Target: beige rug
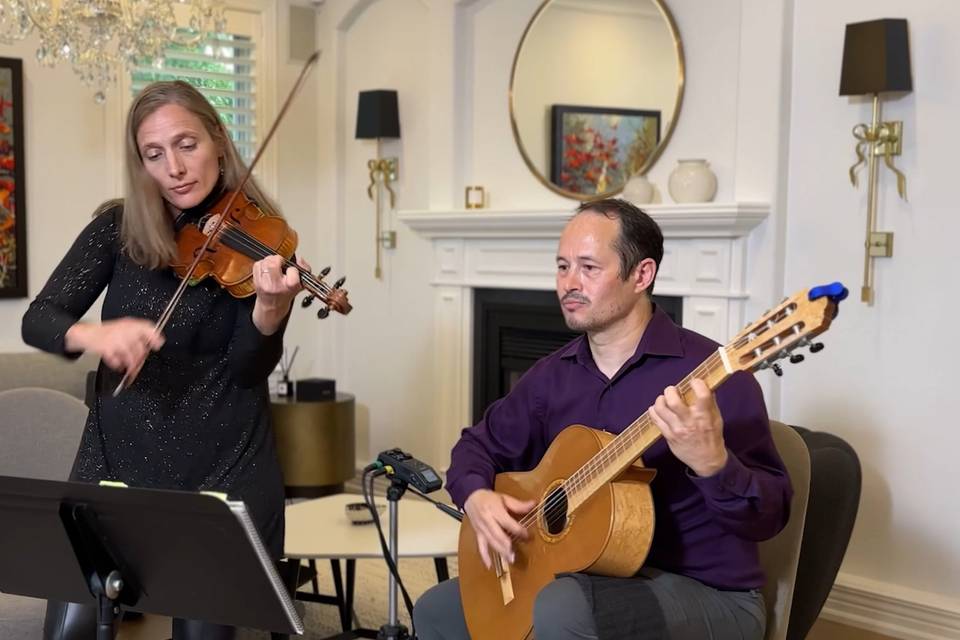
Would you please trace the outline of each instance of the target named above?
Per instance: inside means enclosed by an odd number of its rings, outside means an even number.
[[[355,626],[377,629],[388,621],[388,585],[386,564],[380,561],[362,560],[357,562],[355,593]],[[305,632],[301,637],[307,640],[318,640],[341,632],[338,612],[335,606],[303,602],[298,602],[297,607],[303,616]],[[415,602],[418,596],[437,582],[433,559],[400,560],[400,574],[411,597]],[[117,640],[166,640],[171,636],[169,619],[156,616],[147,616],[142,620],[125,623]],[[322,562],[318,567],[320,592],[333,595],[334,591],[329,562]],[[242,630],[238,640],[269,640],[269,633],[252,630]],[[400,621],[410,629],[410,621],[401,596],[398,592],[398,605]],[[456,559],[450,559],[450,576],[456,575]],[[312,590],[309,583],[302,588]],[[0,634],[5,640],[8,636]]]
[[[361,627],[377,629],[388,621],[388,569],[384,561],[360,560],[357,564],[354,610]],[[402,559],[399,563],[400,575],[413,601],[437,582],[433,559]],[[310,603],[303,603],[304,609],[305,638],[315,640],[341,631],[337,609],[333,606]],[[333,594],[334,590],[329,563],[318,565],[321,593]],[[398,607],[400,621],[410,629],[410,621],[401,595],[398,590]],[[457,572],[456,559],[449,559],[450,576],[455,576]],[[309,583],[301,589],[311,590]],[[257,636],[251,635],[244,638],[253,638]]]

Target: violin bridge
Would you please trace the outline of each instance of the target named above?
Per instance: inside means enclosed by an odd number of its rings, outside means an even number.
[[[509,564],[503,562],[503,557],[499,554],[495,554],[495,567],[500,587],[504,605],[509,604],[515,597],[510,574]]]

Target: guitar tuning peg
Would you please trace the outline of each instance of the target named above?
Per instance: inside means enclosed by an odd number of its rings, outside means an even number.
[[[791,364],[797,364],[801,362],[805,359],[804,355],[800,354],[794,354],[789,357]]]
[[[331,272],[331,267],[327,265],[320,273],[320,278],[322,278],[329,274],[330,270]]]
[[[329,307],[324,307],[320,309],[319,309],[317,313],[318,320],[319,319],[324,319],[328,317],[330,313],[330,311]]]
[[[813,353],[817,353],[822,350],[823,350],[825,344],[821,343],[812,343],[810,346],[810,352]]]
[[[779,364],[773,364],[771,367],[773,371],[778,377],[782,377],[783,373],[783,371]]]
[[[301,302],[301,304],[302,308],[306,308],[310,306],[314,300],[315,296],[311,294],[312,295],[307,295]]]
[[[344,276],[337,280],[335,284],[334,285],[334,289],[338,289],[341,288],[344,283],[345,283],[346,277]]]

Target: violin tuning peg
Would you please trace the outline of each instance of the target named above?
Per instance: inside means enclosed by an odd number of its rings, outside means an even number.
[[[329,273],[331,271],[331,267],[327,265],[320,273],[320,278],[326,277]]]
[[[318,320],[319,319],[324,319],[328,317],[330,313],[330,311],[329,307],[324,307],[320,309],[319,309],[317,313]]]
[[[301,304],[302,308],[306,308],[310,306],[316,297],[313,295],[308,295],[302,300]]]
[[[341,288],[344,283],[345,283],[346,277],[344,276],[337,280],[335,284],[334,283],[334,288],[337,289]]]

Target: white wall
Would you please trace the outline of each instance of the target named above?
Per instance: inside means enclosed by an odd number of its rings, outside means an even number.
[[[356,394],[357,456],[364,465],[370,454],[409,441],[403,436],[430,422],[430,369],[424,366],[430,352],[432,311],[428,303],[431,291],[423,275],[429,269],[429,244],[405,227],[397,227],[398,249],[383,251],[383,280],[374,279],[375,253],[375,208],[366,191],[370,181],[366,162],[377,155],[376,141],[355,139],[358,91],[374,89],[397,89],[401,124],[401,140],[383,140],[382,155],[400,157],[399,180],[394,186],[399,207],[427,207],[426,167],[430,164],[428,137],[431,121],[424,116],[430,108],[430,80],[424,69],[429,68],[431,36],[427,11],[418,0],[394,0],[372,4],[364,11],[353,11],[342,3],[324,11],[322,23],[328,30],[323,41],[337,40],[333,74],[329,79],[337,85],[332,125],[321,144],[335,146],[337,152],[328,168],[337,172],[335,197],[341,216],[337,223],[342,250],[334,270],[345,274],[354,310],[347,318],[335,318],[339,339],[336,373],[338,388]],[[382,193],[385,228],[395,227],[387,193]]]
[[[353,140],[358,89],[398,88],[403,139],[384,142],[384,155],[399,155],[401,165],[397,207],[403,209],[462,207],[464,184],[483,184],[487,189],[493,209],[554,208],[568,212],[576,204],[544,189],[525,166],[511,135],[507,97],[512,60],[520,37],[540,0],[408,1],[339,0],[326,3],[321,11],[320,38],[332,53],[321,83],[338,97],[322,96],[321,132],[337,130],[339,137],[321,139],[321,201],[336,209],[336,262],[345,267],[356,309],[349,318],[337,319],[334,346],[320,345],[320,367],[335,374],[342,389],[358,393],[362,439],[358,443],[358,456],[366,456],[365,442],[409,446],[443,467],[447,454],[437,430],[460,430],[464,425],[433,424],[427,410],[435,330],[432,319],[433,292],[426,282],[431,267],[429,245],[400,224],[398,248],[387,252],[384,281],[374,281],[373,205],[363,192],[369,181],[365,162],[375,151],[373,142]],[[678,157],[708,157],[721,182],[717,200],[774,201],[780,150],[779,86],[782,62],[783,2],[745,1],[759,11],[742,37],[765,55],[741,59],[741,2],[734,0],[707,4],[686,0],[670,3],[687,51],[687,91],[671,144],[649,174],[662,191]],[[757,285],[762,294],[749,304],[764,310],[781,292],[768,281],[775,262],[771,251],[756,258],[758,277],[744,284],[750,289]],[[737,102],[747,93],[774,110],[741,125]],[[761,232],[776,236],[782,211],[774,211]],[[754,177],[741,182],[740,173]]]
[[[27,203],[28,299],[0,300],[0,351],[28,351],[20,337],[20,322],[30,300],[39,290],[100,202],[119,195],[121,164],[119,148],[123,117],[117,87],[110,88],[106,105],[95,104],[92,90],[82,85],[69,66],[60,65],[52,69],[40,67],[35,58],[37,42],[34,36],[13,45],[0,45],[0,56],[22,58],[24,82]],[[321,260],[313,246],[318,233],[318,194],[314,186],[318,161],[316,147],[302,141],[316,139],[319,126],[314,116],[318,98],[316,73],[310,79],[283,122],[270,153],[267,183],[301,239],[301,253],[316,264]],[[266,69],[261,98],[268,106],[264,115],[272,120],[278,102],[285,97],[300,69],[301,63],[287,60],[286,4],[265,0],[236,0],[230,5],[245,10],[262,9],[265,32],[272,34],[273,48],[264,47],[261,67]],[[298,356],[298,365],[308,370],[314,366],[317,323],[309,315],[297,314],[288,325],[287,344],[303,344],[309,348]],[[100,312],[97,304],[86,317],[95,319]]]
[[[950,284],[960,226],[953,192],[956,136],[950,133],[960,102],[960,89],[947,62],[960,58],[956,27],[960,22],[960,5],[932,0],[904,3],[893,0],[856,0],[840,3],[823,0],[807,0],[797,4],[793,34],[794,54],[786,255],[787,290],[817,281],[844,280],[852,293],[826,338],[827,350],[798,369],[783,385],[783,416],[797,423],[832,431],[852,442],[863,462],[864,483],[860,514],[844,567],[847,574],[951,597],[957,610],[960,587],[960,513],[955,489],[960,480],[955,454],[960,444],[950,401],[958,378],[952,367],[960,351],[951,333],[960,306]],[[893,173],[880,168],[879,229],[895,232],[894,257],[876,261],[876,305],[869,307],[859,301],[866,205],[864,172],[859,190],[852,187],[846,173],[855,160],[852,125],[870,120],[870,102],[838,96],[844,24],[883,17],[908,18],[914,85],[912,94],[884,103],[884,118],[904,121],[904,150],[895,164],[907,174],[909,202],[898,199]]]
[[[944,328],[956,305],[943,286],[958,218],[948,212],[950,119],[959,95],[943,61],[957,59],[957,44],[946,25],[957,24],[960,10],[933,0],[904,4],[892,0],[838,2],[773,0],[670,0],[686,53],[687,88],[672,142],[648,176],[662,191],[678,157],[706,157],[719,178],[717,201],[767,201],[773,214],[750,235],[747,317],[756,317],[785,293],[840,278],[856,291],[860,275],[864,197],[846,183],[846,169],[854,160],[850,127],[868,117],[868,105],[836,96],[844,23],[890,15],[911,19],[916,92],[886,108],[906,121],[907,143],[899,163],[908,173],[911,202],[899,203],[884,175],[881,226],[897,232],[896,257],[878,265],[878,306],[868,310],[854,298],[846,303],[821,355],[790,369],[783,383],[761,375],[772,415],[787,421],[833,431],[850,440],[862,456],[865,482],[861,513],[840,582],[861,584],[869,609],[884,606],[880,593],[892,591],[907,608],[900,621],[923,615],[925,602],[956,626],[959,545],[951,535],[960,525],[951,492],[958,475],[949,460],[957,441],[943,397],[953,379],[947,370],[956,350]],[[507,92],[515,47],[540,0],[327,0],[320,36],[337,51],[325,86],[338,97],[323,96],[326,123],[347,127],[321,151],[321,181],[336,212],[337,254],[349,268],[359,309],[338,325],[335,347],[321,347],[330,369],[363,406],[360,462],[386,444],[404,446],[441,467],[448,461],[440,442],[465,425],[437,423],[428,411],[436,329],[432,322],[428,246],[399,227],[400,245],[389,254],[384,282],[373,282],[372,206],[363,194],[370,143],[351,139],[357,89],[399,88],[403,140],[386,144],[384,153],[402,158],[398,208],[461,208],[464,184],[484,184],[494,209],[571,209],[574,203],[550,193],[525,168],[510,131]],[[887,627],[886,632],[922,637],[916,629]],[[378,317],[365,316],[374,304]]]
[[[74,73],[67,67],[43,68],[35,61],[36,44],[33,40],[10,46],[0,45],[0,56],[23,59],[26,214],[28,289],[31,295],[35,295],[80,230],[89,220],[94,209],[105,199],[108,173],[104,107],[95,103],[92,91],[81,85]],[[23,351],[28,349],[20,339],[20,319],[28,306],[28,299],[0,299],[0,351]]]
[[[706,157],[719,177],[718,201],[770,201],[774,212],[751,236],[748,317],[758,315],[784,292],[842,278],[855,293],[826,337],[827,350],[788,372],[783,384],[764,381],[773,414],[787,421],[836,432],[856,446],[864,466],[864,492],[858,524],[840,580],[862,579],[874,592],[893,591],[907,601],[937,602],[938,611],[958,611],[958,517],[952,487],[959,479],[951,455],[959,443],[946,402],[955,348],[946,324],[958,307],[946,285],[958,223],[951,196],[951,124],[960,95],[947,62],[958,58],[958,43],[949,26],[960,23],[960,7],[937,1],[851,0],[841,3],[818,0],[670,0],[686,52],[687,89],[672,142],[648,175],[662,190],[678,157]],[[373,204],[366,198],[367,160],[375,155],[375,143],[353,139],[359,89],[398,88],[403,139],[383,143],[383,154],[399,156],[398,209],[461,207],[465,183],[486,185],[494,209],[571,208],[574,204],[547,191],[528,171],[513,143],[507,108],[509,72],[517,42],[540,0],[327,0],[319,14],[318,41],[324,55],[279,133],[276,166],[278,200],[300,233],[302,253],[318,267],[331,263],[334,274],[346,274],[355,312],[318,323],[308,311],[295,313],[287,343],[301,345],[296,374],[333,375],[341,389],[358,395],[358,463],[387,446],[404,446],[441,467],[447,463],[441,436],[466,425],[438,424],[430,410],[435,336],[429,243],[385,217],[398,233],[398,248],[386,252],[383,281],[373,280]],[[39,69],[30,43],[0,49],[0,55],[24,58],[25,75],[30,291],[34,295],[98,202],[115,194],[111,178],[117,167],[105,140],[114,127],[67,68]],[[867,103],[836,96],[844,22],[898,15],[910,19],[915,92],[885,106],[885,114],[905,120],[906,145],[898,164],[908,174],[909,203],[898,201],[888,172],[882,173],[881,227],[896,232],[895,257],[877,263],[877,305],[870,309],[858,302],[865,197],[848,184],[845,171],[854,159],[850,127],[870,117]],[[278,4],[274,107],[285,95],[300,66],[286,60],[284,4]],[[0,301],[0,350],[22,350],[18,325],[27,301]]]

